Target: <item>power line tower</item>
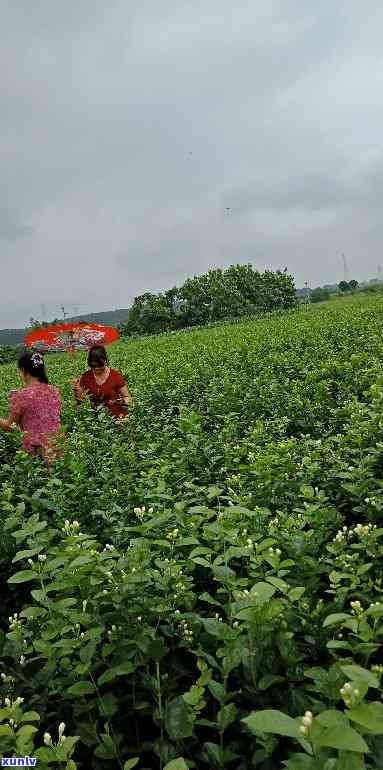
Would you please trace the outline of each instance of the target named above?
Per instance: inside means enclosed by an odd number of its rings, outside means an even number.
[[[349,275],[348,266],[345,254],[342,254],[343,272],[343,280],[346,282],[350,281],[349,280]]]
[[[42,303],[41,306],[41,319],[44,323],[46,320],[46,307],[44,303]]]
[[[65,320],[67,316],[67,315],[64,305],[61,305],[61,310],[63,315],[63,319],[65,322]]]

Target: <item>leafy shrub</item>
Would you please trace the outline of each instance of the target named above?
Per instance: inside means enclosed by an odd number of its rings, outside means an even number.
[[[136,399],[129,423],[117,426],[105,414],[72,405],[69,381],[72,365],[81,372],[82,360],[51,359],[50,378],[61,382],[65,400],[66,443],[64,456],[49,475],[44,465],[19,452],[17,435],[1,436],[0,505],[2,520],[1,565],[4,581],[0,667],[2,699],[21,695],[41,720],[29,720],[35,742],[45,757],[44,732],[56,736],[60,722],[68,725],[73,756],[64,757],[69,769],[117,767],[171,770],[198,768],[338,770],[373,770],[382,765],[382,511],[382,312],[379,299],[354,298],[284,318],[111,347],[112,360],[125,372]],[[11,388],[16,374],[4,366],[4,383]]]

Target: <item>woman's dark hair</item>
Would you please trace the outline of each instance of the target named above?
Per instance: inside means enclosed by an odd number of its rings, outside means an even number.
[[[96,366],[102,367],[106,364],[108,364],[108,357],[104,346],[100,345],[94,345],[89,349],[88,358],[88,363],[89,367]]]
[[[31,352],[25,351],[20,357],[18,361],[18,368],[35,378],[41,383],[48,384],[48,379],[42,354],[39,352]]]

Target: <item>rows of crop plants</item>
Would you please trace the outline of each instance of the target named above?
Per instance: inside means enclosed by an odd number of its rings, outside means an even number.
[[[94,414],[89,406],[74,407],[69,380],[84,367],[84,356],[49,358],[50,379],[62,388],[66,437],[64,454],[50,476],[43,465],[20,452],[18,434],[0,435],[1,574],[2,586],[0,677],[0,753],[38,756],[40,767],[157,770],[216,769],[243,770],[376,770],[383,767],[382,645],[383,641],[383,438],[383,303],[380,297],[354,297],[281,317],[162,337],[120,343],[110,348],[112,363],[125,373],[136,402],[128,423],[116,426],[104,413]],[[8,390],[18,383],[14,365],[1,367],[1,410],[4,414]]]

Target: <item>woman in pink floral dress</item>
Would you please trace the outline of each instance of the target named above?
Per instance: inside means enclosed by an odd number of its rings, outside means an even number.
[[[18,390],[11,391],[9,417],[5,419],[0,419],[0,428],[9,432],[15,424],[20,429],[23,435],[22,442],[23,449],[33,456],[43,457],[49,464],[57,453],[56,443],[60,429],[60,419],[61,401],[58,389],[48,383],[43,356],[39,353],[26,352],[20,358],[18,364],[25,387]]]

